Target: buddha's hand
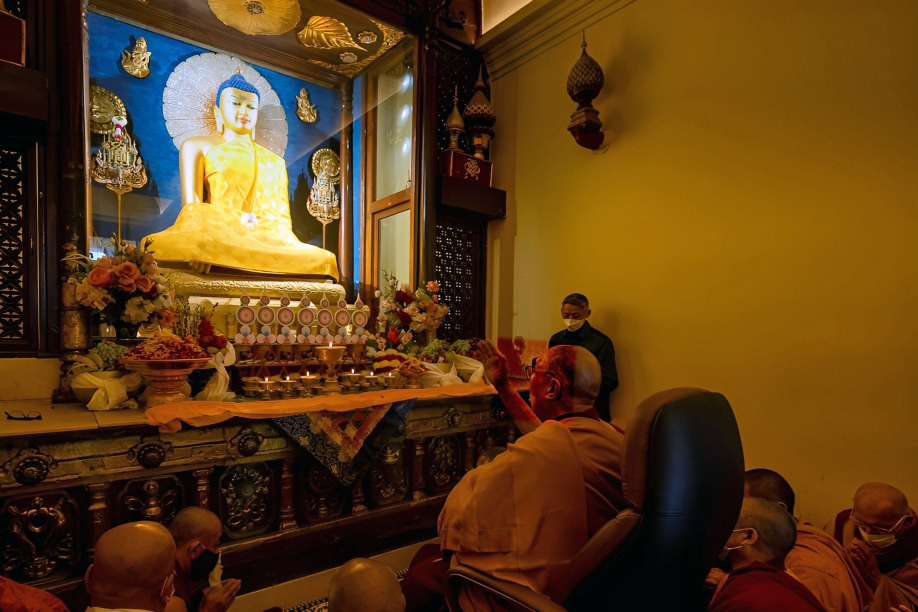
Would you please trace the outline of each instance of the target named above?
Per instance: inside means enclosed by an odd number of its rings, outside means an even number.
[[[226,612],[234,602],[237,594],[241,587],[241,580],[229,579],[221,582],[219,585],[203,589],[204,596],[198,608],[198,612]]]
[[[484,374],[489,381],[496,387],[498,387],[509,384],[508,367],[508,360],[489,340],[482,340],[478,345],[478,349],[484,360]]]

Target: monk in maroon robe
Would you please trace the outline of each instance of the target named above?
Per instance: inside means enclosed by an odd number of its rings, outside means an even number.
[[[530,379],[531,410],[508,383],[506,358],[486,341],[478,345],[486,361],[485,371],[523,435],[490,463],[468,472],[448,497],[439,518],[440,551],[421,549],[402,585],[409,611],[437,610],[442,603],[443,577],[451,564],[460,563],[500,579],[522,585],[551,598],[550,586],[593,534],[625,506],[621,485],[621,456],[625,436],[600,418],[593,407],[600,386],[601,370],[597,361],[585,348],[561,345],[545,352],[538,358]],[[501,607],[480,590],[464,589],[460,596],[463,611],[497,610]]]
[[[0,611],[5,612],[68,612],[67,607],[56,597],[40,589],[20,584],[0,576]]]
[[[787,572],[784,565],[786,556],[794,547],[796,539],[796,527],[793,517],[783,508],[772,502],[757,497],[746,497],[744,501],[736,528],[729,538],[724,550],[732,569],[720,584],[709,606],[709,612],[826,612],[814,595],[796,578]]]
[[[880,483],[869,483],[860,487],[854,496],[852,509],[840,512],[836,518],[833,531],[835,539],[843,545],[866,583],[873,591],[870,612],[888,612],[892,610],[913,610],[918,604],[918,518],[909,505],[905,495],[894,487]]]

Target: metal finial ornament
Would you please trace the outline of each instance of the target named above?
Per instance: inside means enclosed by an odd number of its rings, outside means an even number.
[[[465,125],[461,114],[458,108],[458,87],[456,85],[454,95],[454,106],[446,121],[445,126],[450,135],[450,139],[448,149],[459,149],[458,141],[459,135],[465,131]]]
[[[300,92],[296,99],[297,105],[297,109],[296,113],[299,119],[305,123],[313,123],[317,121],[317,106],[311,103],[308,92],[304,87]]]
[[[149,65],[151,53],[147,48],[147,44],[145,38],[141,37],[136,40],[133,50],[129,52],[126,49],[122,54],[122,65],[127,73],[137,78],[145,78],[150,74]]]
[[[315,178],[307,203],[307,211],[322,224],[322,249],[326,247],[326,228],[328,224],[340,218],[340,206],[339,197],[335,186],[340,179],[340,173],[337,156],[330,149],[321,149],[314,154],[311,163]]]
[[[145,185],[147,181],[146,172],[134,141],[125,130],[127,119],[123,117],[114,117],[112,121],[114,125],[112,133],[103,136],[103,143],[94,158],[91,173],[93,179],[117,194],[117,241],[120,248],[122,237],[122,195]]]
[[[574,137],[578,144],[592,150],[599,149],[604,139],[604,134],[600,131],[603,123],[599,120],[598,113],[591,103],[599,94],[604,84],[604,76],[600,65],[591,57],[587,53],[586,49],[587,45],[584,30],[581,56],[573,67],[568,77],[567,86],[567,93],[578,105],[577,109],[571,116],[571,122],[567,128]]]
[[[462,115],[468,130],[472,135],[472,143],[475,149],[474,156],[480,159],[485,159],[485,153],[488,149],[490,141],[494,135],[493,126],[496,121],[496,116],[490,101],[485,94],[485,84],[483,78],[483,64],[479,71],[479,75],[474,87],[474,92]]]

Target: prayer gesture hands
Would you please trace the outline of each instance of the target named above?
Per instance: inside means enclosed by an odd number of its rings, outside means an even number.
[[[484,359],[484,374],[489,381],[496,387],[508,384],[508,360],[489,340],[481,340],[478,345],[478,349]]]
[[[223,580],[219,585],[207,588],[203,590],[204,596],[198,608],[199,612],[226,612],[233,603],[237,594],[241,587],[241,581],[234,579]]]
[[[856,538],[851,541],[847,548],[847,552],[852,561],[868,586],[875,590],[879,584],[882,575],[879,570],[876,559],[867,544]]]

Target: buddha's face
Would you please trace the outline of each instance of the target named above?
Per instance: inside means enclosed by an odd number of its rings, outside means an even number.
[[[254,130],[258,115],[258,95],[229,87],[222,91],[219,104],[215,109],[215,113],[218,125],[237,134],[251,134]]]

